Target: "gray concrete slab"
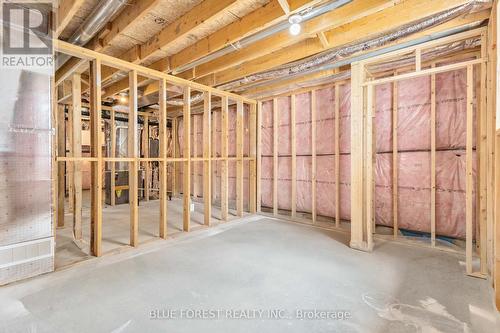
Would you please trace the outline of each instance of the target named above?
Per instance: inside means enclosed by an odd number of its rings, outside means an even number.
[[[56,245],[55,268],[59,269],[91,258],[90,253],[90,191],[83,191],[82,224],[83,242],[79,242],[78,247],[73,240],[73,216],[69,209],[69,205],[66,201],[65,226],[56,230]],[[116,252],[128,246],[130,239],[130,206],[126,204],[112,206],[104,204],[102,212],[103,219],[102,242],[102,253]],[[148,201],[140,201],[139,206],[138,240],[140,244],[155,240],[159,237],[159,225],[160,213],[159,200],[152,200]],[[167,204],[168,213],[167,218],[168,223],[167,227],[169,235],[174,235],[183,231],[183,207],[182,198],[173,197]],[[202,201],[193,201],[195,210],[191,213],[191,228],[203,227],[204,222],[204,209]],[[212,224],[220,223],[220,209],[216,206],[212,206]],[[235,212],[230,211],[229,220],[236,218]]]
[[[347,234],[259,217],[246,219],[192,232],[167,241],[154,241],[132,250],[116,255],[89,260],[71,268],[0,288],[0,332],[295,332],[499,332],[499,317],[493,307],[491,289],[488,281],[467,277],[464,273],[463,256],[429,249],[379,241],[374,253],[363,253],[349,248]],[[296,319],[299,310],[317,310],[326,312],[307,312],[313,315],[350,316],[345,320],[323,319]],[[162,315],[162,319],[151,319],[151,312],[157,310]],[[185,319],[194,315],[217,318],[205,319]],[[213,312],[194,314],[189,310],[209,310]],[[229,312],[225,310],[248,310],[264,312]],[[242,319],[244,313],[253,318]],[[268,318],[273,313],[280,318]],[[168,319],[169,314],[177,317]]]

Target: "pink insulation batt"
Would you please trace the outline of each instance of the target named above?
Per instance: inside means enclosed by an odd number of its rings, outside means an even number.
[[[200,114],[191,116],[191,157],[203,157],[203,115]],[[221,140],[222,131],[221,120],[221,113],[218,109],[217,111],[212,112],[212,132],[210,136],[212,145],[212,157],[222,157]],[[236,130],[237,120],[236,105],[229,106],[228,123],[228,157],[236,157],[237,141]],[[199,198],[203,198],[203,162],[191,162],[191,194]],[[220,207],[221,185],[221,167],[222,163],[219,160],[212,162],[212,202]],[[237,172],[236,161],[228,161],[228,188],[229,208],[236,209],[236,179]],[[249,107],[245,104],[243,115],[243,154],[245,158],[249,153]],[[248,211],[249,195],[249,161],[243,161],[243,197],[244,209]],[[183,155],[183,119],[179,117],[178,136],[181,158]],[[179,177],[177,181],[179,192],[183,191],[182,177],[183,173],[182,163],[178,163]]]
[[[413,231],[430,232],[431,132],[431,77],[421,77],[397,82],[398,140],[398,223],[400,228]],[[465,238],[465,184],[466,96],[466,74],[465,69],[436,75],[436,227],[438,235]],[[316,195],[318,216],[335,217],[336,201],[340,201],[340,215],[343,220],[350,220],[350,84],[340,85],[340,133],[335,134],[335,89],[331,87],[315,91],[317,111],[316,116],[317,191]],[[375,216],[377,225],[393,226],[392,192],[393,148],[392,128],[393,114],[393,85],[389,83],[375,87],[375,137],[377,153],[375,171]],[[311,212],[312,145],[311,124],[311,93],[296,94],[297,212]],[[278,136],[278,209],[291,210],[291,130],[290,126],[291,96],[277,98],[279,123]],[[262,155],[261,202],[263,207],[273,207],[273,100],[263,102],[262,115]],[[339,137],[340,155],[340,170],[335,170],[335,139]],[[340,179],[340,198],[335,198],[336,176],[338,171]],[[476,155],[474,151],[474,183],[476,180]]]

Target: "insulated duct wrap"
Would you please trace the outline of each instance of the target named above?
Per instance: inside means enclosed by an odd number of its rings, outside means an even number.
[[[254,82],[268,80],[290,76],[308,71],[308,70],[346,58],[360,52],[378,48],[411,35],[439,25],[465,14],[478,10],[487,2],[480,0],[475,0],[441,13],[401,27],[373,38],[366,39],[360,42],[353,43],[329,50],[302,60],[290,63],[268,71],[254,74],[238,80],[219,85],[217,88],[228,91],[233,90],[243,85],[249,84]]]

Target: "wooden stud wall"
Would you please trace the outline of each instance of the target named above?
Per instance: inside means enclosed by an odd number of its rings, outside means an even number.
[[[369,230],[373,224],[371,210],[372,204],[371,197],[374,193],[371,178],[373,174],[372,166],[374,154],[372,138],[376,137],[371,125],[373,102],[373,90],[376,85],[393,82],[393,164],[397,167],[397,82],[402,80],[425,76],[430,77],[431,85],[431,220],[431,246],[436,246],[436,94],[436,74],[466,69],[467,75],[467,105],[466,116],[467,120],[466,141],[466,191],[465,195],[466,217],[466,270],[469,275],[480,277],[486,277],[487,271],[487,245],[486,218],[488,209],[486,204],[487,178],[487,148],[488,137],[486,119],[485,80],[487,59],[485,51],[486,45],[486,31],[483,27],[475,30],[465,32],[356,63],[352,64],[352,84],[353,94],[351,104],[354,124],[354,115],[363,113],[367,114],[365,127],[361,129],[366,141],[364,148],[358,144],[359,149],[364,149],[366,153],[365,166],[362,173],[353,177],[352,182],[351,212],[354,214],[365,209],[365,216],[361,219],[352,219],[351,224],[351,230],[357,230],[362,229],[366,236],[371,237],[373,230]],[[481,55],[474,60],[462,60],[451,64],[438,66],[434,62],[430,68],[423,68],[421,55],[425,50],[474,37],[481,37]],[[366,73],[367,66],[393,59],[412,50],[415,52],[416,70],[397,75],[376,79],[372,77],[363,77]],[[474,127],[473,117],[476,98],[477,99],[478,137],[477,144],[479,158],[477,200],[477,216],[479,232],[476,238],[476,244],[479,250],[480,266],[480,271],[476,271],[473,265],[473,259],[475,252],[473,236],[473,194],[475,190],[473,186],[473,139]],[[480,69],[481,81],[480,93],[475,97],[474,90],[474,66]],[[358,197],[354,196],[355,186],[354,181],[365,181],[365,189],[363,194]],[[393,196],[394,212],[394,237],[397,237],[397,194]],[[397,168],[393,168],[393,193],[397,192]],[[352,156],[352,175],[362,161]],[[362,89],[368,95],[363,97]],[[351,233],[351,242],[354,237]],[[355,130],[352,126],[351,133]],[[351,152],[355,149],[352,145]]]
[[[222,188],[222,220],[228,220],[228,161],[236,161],[238,170],[238,204],[237,215],[243,216],[243,163],[248,160],[250,169],[249,189],[251,193],[249,200],[250,211],[256,211],[258,190],[257,179],[257,138],[260,132],[257,128],[258,115],[256,101],[176,77],[63,42],[58,41],[54,44],[57,51],[90,61],[90,77],[91,157],[81,157],[81,77],[76,73],[72,78],[72,112],[70,116],[71,129],[73,133],[70,138],[72,156],[65,156],[64,110],[54,107],[53,116],[59,126],[57,130],[57,137],[61,142],[56,143],[55,150],[60,149],[56,156],[57,166],[53,171],[55,176],[59,168],[63,171],[56,178],[61,187],[61,191],[55,191],[61,200],[57,207],[57,214],[64,216],[65,175],[64,168],[66,163],[72,164],[71,185],[73,189],[72,200],[74,216],[75,235],[81,234],[81,196],[81,163],[85,161],[91,162],[91,253],[96,256],[102,255],[102,211],[103,167],[105,162],[111,162],[111,179],[114,180],[115,162],[128,162],[129,168],[130,246],[138,246],[138,235],[139,165],[143,165],[147,179],[144,189],[144,198],[149,199],[150,162],[159,162],[160,204],[159,236],[167,239],[167,164],[173,163],[172,190],[174,196],[179,193],[178,182],[179,166],[183,166],[183,231],[190,231],[191,181],[191,162],[202,162],[204,171],[203,186],[205,225],[209,226],[211,218],[212,170],[211,165],[213,161],[220,161],[223,167]],[[116,157],[116,138],[115,111],[111,108],[103,107],[101,103],[101,70],[103,64],[129,73],[128,149],[127,157]],[[182,118],[191,120],[191,89],[205,93],[203,120],[203,153],[197,151],[191,157],[191,121],[184,121],[183,133],[178,133],[179,117],[172,118],[172,157],[167,156],[167,88],[169,84],[184,87],[184,104]],[[137,98],[138,76],[142,76],[158,81],[160,89],[159,110],[153,113],[139,112]],[[218,157],[213,154],[211,138],[212,128],[212,97],[219,97],[223,100],[222,113],[223,126],[222,157]],[[238,143],[238,152],[236,157],[228,157],[228,124],[229,98],[237,104],[238,125],[236,131]],[[158,158],[151,158],[149,154],[148,121],[151,117],[158,118],[159,130],[160,153]],[[102,127],[102,109],[108,109],[111,117],[111,151],[108,157],[102,157],[103,132]],[[244,128],[243,119],[245,103],[249,105],[250,115],[250,156],[243,156]],[[138,119],[139,114],[145,119],[142,156],[139,148]],[[179,156],[179,145],[178,134],[183,135],[183,157]],[[115,183],[111,181],[111,193],[114,193]],[[59,223],[63,223],[64,218],[58,218]],[[112,204],[116,203],[112,194]]]
[[[80,74],[74,74],[72,78],[72,94],[73,98],[72,105],[72,110],[71,125],[73,134],[70,141],[72,144],[72,157],[77,158],[81,158],[82,154],[82,144],[81,133],[82,129],[81,118],[81,99],[74,96],[81,96],[81,78]],[[73,235],[76,240],[80,240],[83,238],[82,233],[82,179],[81,162],[79,161],[72,162],[73,170],[71,182],[73,182],[73,190],[72,197],[70,194],[70,199],[73,203]]]
[[[405,238],[398,235],[398,139],[398,81],[424,76],[430,77],[431,92],[431,247],[439,247],[436,243],[436,82],[436,74],[467,68],[468,77],[467,110],[467,150],[466,154],[467,166],[466,178],[467,182],[466,199],[467,214],[466,219],[467,230],[466,265],[468,274],[479,277],[485,277],[487,272],[488,252],[486,244],[490,242],[487,231],[487,215],[491,214],[492,206],[487,204],[488,183],[491,182],[491,173],[486,172],[489,160],[487,154],[491,154],[491,148],[485,149],[491,140],[491,131],[485,121],[487,107],[485,98],[487,65],[484,47],[486,43],[485,28],[473,30],[352,64],[351,69],[351,229],[351,247],[370,252],[373,248],[373,237],[375,233],[374,202],[375,187],[374,182],[375,148],[374,120],[375,86],[386,83],[392,83],[393,87],[393,162],[393,196],[394,238]],[[483,49],[480,56],[475,59],[458,58],[457,62],[437,66],[437,63],[422,65],[424,52],[435,47],[474,37],[481,37]],[[478,99],[478,151],[479,159],[477,208],[478,206],[479,235],[477,241],[478,253],[473,246],[472,213],[473,206],[472,143],[473,124],[472,120],[474,104]],[[368,65],[373,65],[404,54],[413,51],[415,56],[415,66],[403,74],[396,73],[391,76],[380,78],[371,77],[366,69]],[[305,222],[304,218],[298,218],[296,208],[296,113],[295,92],[288,95],[291,99],[291,120],[292,198],[291,216],[279,215],[295,221]],[[335,83],[335,90],[335,177],[336,181],[335,196],[335,227],[340,226],[339,185],[340,149],[338,145],[339,135],[340,83]],[[315,88],[301,91],[311,93],[312,167],[312,223],[316,223],[315,184],[316,177],[315,148],[316,130],[315,125],[316,111]],[[277,181],[277,137],[279,122],[276,96],[272,98],[273,106],[273,179],[273,215],[277,215],[279,210],[276,197]],[[481,83],[480,93],[475,97],[473,87],[473,68],[480,69]],[[475,255],[479,256],[481,265],[479,272],[475,272],[471,262]],[[258,147],[262,138],[258,135]],[[261,131],[261,122],[256,128]],[[260,173],[257,183],[260,187]],[[256,159],[259,161],[261,149]],[[262,100],[258,104],[262,109]]]

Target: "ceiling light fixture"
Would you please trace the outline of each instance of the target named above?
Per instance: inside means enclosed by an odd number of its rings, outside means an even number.
[[[300,23],[302,22],[302,16],[297,14],[294,14],[288,18],[288,20],[290,24],[289,31],[291,35],[295,36],[299,35],[301,31],[301,27]]]
[[[121,103],[126,103],[127,101],[127,97],[125,93],[120,93],[119,96],[120,96],[119,99]]]

